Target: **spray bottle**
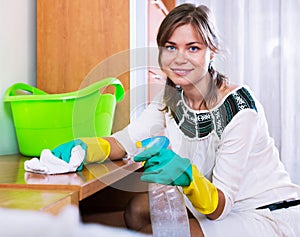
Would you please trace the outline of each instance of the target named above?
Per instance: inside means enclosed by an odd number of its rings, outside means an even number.
[[[188,219],[187,212],[182,194],[176,186],[171,186],[154,183],[149,183],[149,197],[150,213],[152,226],[153,236],[156,237],[190,237],[190,232],[189,223]],[[167,148],[169,145],[169,139],[164,136],[156,136],[158,137],[149,138],[140,142],[137,142],[137,147],[147,149],[155,144],[163,148]]]

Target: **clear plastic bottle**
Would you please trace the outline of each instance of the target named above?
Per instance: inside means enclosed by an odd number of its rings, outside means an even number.
[[[149,183],[149,199],[151,220],[153,233],[153,237],[190,237],[190,233],[189,222],[186,208],[182,194],[176,186],[169,186],[153,183]]]
[[[171,186],[154,183],[149,183],[149,197],[150,211],[153,234],[154,237],[190,237],[190,233],[189,222],[186,208],[184,200],[182,194],[176,186]],[[155,145],[155,146],[163,148],[167,148],[170,142],[168,138],[164,136],[156,136],[137,142],[136,145],[139,148],[144,148],[145,150]]]

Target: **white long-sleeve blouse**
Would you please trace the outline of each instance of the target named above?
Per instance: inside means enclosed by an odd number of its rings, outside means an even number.
[[[263,108],[247,86],[240,86],[228,94],[219,104],[209,111],[199,111],[190,109],[184,101],[183,92],[178,92],[178,96],[174,118],[168,113],[162,110],[165,106],[162,101],[162,93],[148,106],[138,119],[132,122],[124,129],[112,135],[123,145],[128,155],[135,155],[138,151],[134,142],[163,133],[170,139],[171,149],[182,157],[188,158],[196,165],[200,172],[208,178],[225,196],[225,207],[219,219],[224,218],[231,210],[242,211],[250,210],[271,203],[299,198],[300,194],[299,186],[292,184],[289,176],[280,160],[278,151],[274,144],[273,140],[269,135],[267,123]],[[196,217],[200,215],[186,197],[186,205]]]

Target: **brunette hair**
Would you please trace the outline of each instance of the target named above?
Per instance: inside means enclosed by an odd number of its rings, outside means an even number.
[[[182,4],[176,7],[172,10],[169,13],[164,19],[161,24],[159,28],[156,40],[159,48],[159,56],[158,61],[161,68],[161,56],[163,48],[175,30],[179,27],[183,25],[190,24],[203,40],[206,45],[212,52],[216,53],[220,51],[219,39],[215,25],[214,18],[209,8],[203,5],[195,6],[194,4],[186,3],[187,4]],[[223,82],[227,80],[226,76],[216,71],[210,62],[208,70],[212,80],[210,84],[209,93],[205,97],[204,105],[209,105],[214,103],[217,99],[217,90],[222,86]],[[171,108],[171,112],[174,117],[172,109],[176,107],[173,95],[174,95],[176,86],[169,78],[167,78],[164,95],[164,101],[166,105],[164,110],[168,111],[168,108]]]

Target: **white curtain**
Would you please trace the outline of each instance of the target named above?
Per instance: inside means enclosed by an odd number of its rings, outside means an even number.
[[[299,74],[300,66],[300,0],[192,0],[177,0],[176,5],[187,2],[198,4],[203,4],[208,6],[214,12],[218,28],[223,41],[223,48],[226,48],[225,57],[221,57],[216,60],[217,68],[224,73],[227,74],[232,82],[236,83],[249,85],[263,105],[269,124],[270,135],[273,137],[280,152],[282,160],[292,179],[295,183],[300,184],[300,124],[296,122],[300,115],[300,87],[296,80],[300,80]]]

